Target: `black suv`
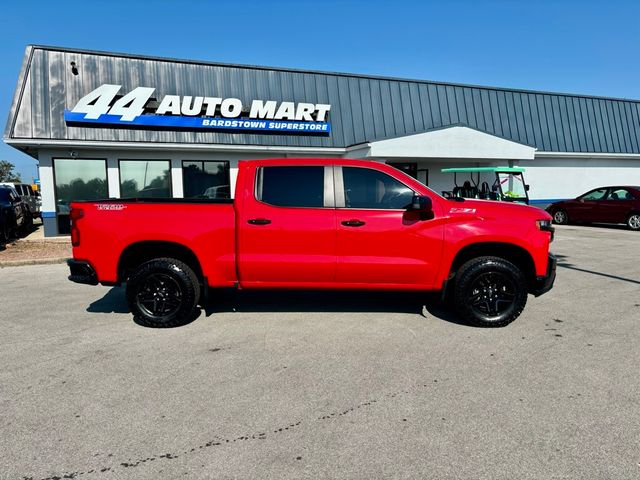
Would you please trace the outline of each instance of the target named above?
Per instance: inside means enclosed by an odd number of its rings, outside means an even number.
[[[9,239],[18,234],[26,234],[32,229],[33,223],[33,219],[28,206],[13,187],[4,186],[0,186],[0,243],[6,243]]]

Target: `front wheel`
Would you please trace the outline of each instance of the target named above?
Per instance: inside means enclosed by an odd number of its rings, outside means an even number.
[[[173,327],[185,324],[194,319],[196,311],[196,306],[200,296],[200,289],[197,277],[191,268],[183,262],[170,258],[157,258],[144,263],[137,268],[127,281],[126,296],[129,307],[136,321],[143,326],[159,328]]]
[[[511,262],[498,257],[485,256],[473,259],[464,264],[458,271],[454,288],[454,296],[455,308],[460,318],[471,324],[484,327],[502,327],[514,321],[521,313],[526,305],[527,297],[527,282],[521,270]]]
[[[633,213],[628,217],[627,222],[627,226],[632,230],[639,231],[640,229],[640,213]]]

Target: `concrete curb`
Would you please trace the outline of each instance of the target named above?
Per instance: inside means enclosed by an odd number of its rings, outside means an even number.
[[[29,259],[24,260],[6,261],[0,261],[0,268],[13,267],[19,266],[34,265],[39,265],[56,264],[65,263],[69,257],[60,257],[58,258]]]

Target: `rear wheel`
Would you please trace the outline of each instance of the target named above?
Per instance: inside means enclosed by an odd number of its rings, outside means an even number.
[[[566,211],[562,209],[559,209],[555,211],[553,215],[553,219],[556,224],[565,225],[568,223],[569,219],[568,220],[568,215]]]
[[[193,320],[196,313],[196,306],[200,296],[200,287],[197,277],[191,268],[181,261],[170,258],[159,258],[144,263],[137,268],[127,281],[126,296],[129,307],[138,323],[145,326],[160,328],[173,327],[185,324]]]
[[[635,230],[636,231],[640,230],[640,213],[633,213],[628,217],[627,221],[627,225],[631,230]]]
[[[467,322],[481,327],[499,327],[507,325],[516,319],[524,309],[527,299],[527,284],[524,275],[520,269],[512,263],[499,257],[486,256],[470,260],[461,267],[456,275],[456,280],[454,288],[454,296],[455,308],[460,317]]]

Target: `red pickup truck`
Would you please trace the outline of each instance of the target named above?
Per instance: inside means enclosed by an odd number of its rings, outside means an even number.
[[[210,288],[231,287],[246,289],[333,289],[442,291],[443,297],[451,298],[461,319],[482,326],[504,326],[518,317],[525,305],[528,293],[538,296],[552,288],[557,263],[548,250],[554,234],[550,215],[540,209],[509,203],[441,197],[413,178],[388,165],[376,162],[344,159],[271,159],[240,162],[234,200],[162,199],[117,199],[71,203],[73,259],[69,260],[72,281],[87,284],[118,285],[126,282],[126,296],[130,309],[140,323],[157,327],[176,326],[193,318]]]

